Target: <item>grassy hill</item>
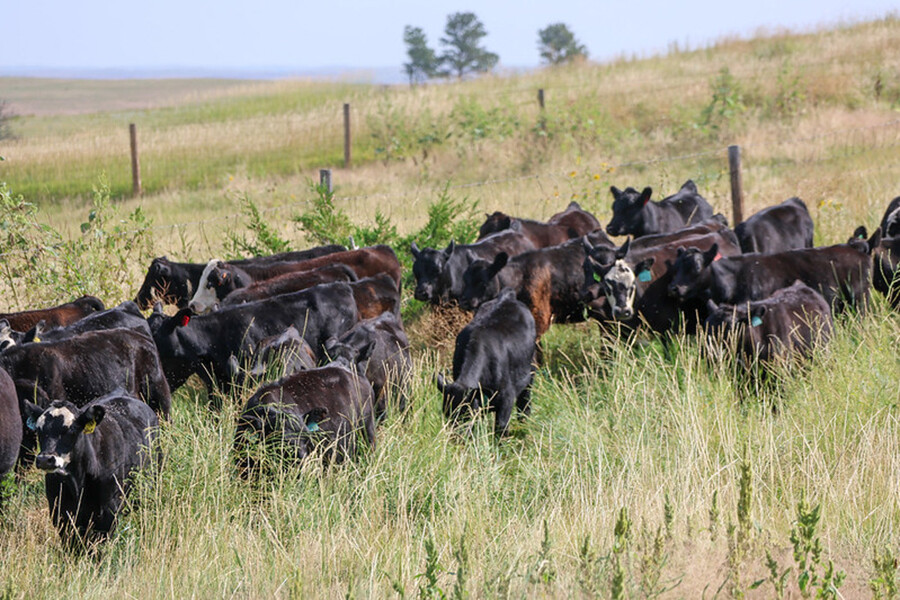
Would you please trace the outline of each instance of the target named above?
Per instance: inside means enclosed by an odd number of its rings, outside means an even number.
[[[536,376],[532,418],[516,423],[511,438],[496,444],[486,419],[464,434],[445,426],[431,374],[448,365],[447,345],[464,316],[431,314],[409,297],[404,300],[416,352],[411,411],[380,426],[378,448],[351,464],[330,468],[313,461],[300,471],[249,485],[235,478],[229,453],[237,410],[253,389],[225,399],[221,413],[211,413],[197,387],[179,393],[161,438],[166,459],[159,477],[139,485],[139,507],[124,517],[117,535],[97,557],[69,558],[50,527],[40,478],[31,471],[12,487],[10,506],[0,522],[0,590],[7,596],[382,597],[465,593],[472,597],[611,597],[617,588],[627,597],[773,597],[767,554],[796,598],[800,573],[791,538],[802,498],[822,510],[808,540],[821,539],[821,560],[811,568],[823,577],[830,561],[847,575],[840,592],[847,598],[868,596],[871,580],[895,582],[900,540],[897,317],[878,296],[867,316],[839,321],[834,341],[806,367],[783,367],[768,383],[743,377],[734,359],[701,359],[702,339],[680,339],[667,346],[647,336],[611,340],[593,325],[554,326],[545,338],[545,368]],[[54,280],[39,269],[0,273],[4,307],[23,308],[89,292],[112,304],[133,296],[151,255],[200,260],[236,252],[229,240],[241,234],[258,243],[260,228],[249,229],[248,198],[270,231],[299,247],[312,243],[290,218],[312,208],[310,183],[322,166],[334,169],[337,208],[356,224],[371,227],[378,212],[404,236],[425,224],[429,206],[441,197],[478,209],[545,218],[575,199],[606,223],[610,215],[609,186],[651,186],[660,198],[692,178],[715,208],[731,216],[726,147],[742,145],[747,214],[796,194],[808,202],[821,244],[843,242],[859,223],[873,229],[900,181],[900,21],[890,18],[808,34],[724,41],[702,50],[414,88],[284,81],[232,86],[209,83],[191,99],[173,90],[141,109],[51,110],[13,120],[17,140],[0,142],[0,179],[38,208],[34,218],[61,233],[47,242],[48,254],[67,238],[78,241],[72,267]],[[17,82],[19,103],[32,94],[47,98],[45,106],[63,106],[93,83]],[[131,199],[127,123],[138,123],[146,195]],[[343,102],[352,104],[354,166],[343,169],[341,108]],[[91,192],[105,171],[112,199]],[[141,81],[149,98],[165,84]],[[546,90],[546,109],[537,107],[537,89]]]

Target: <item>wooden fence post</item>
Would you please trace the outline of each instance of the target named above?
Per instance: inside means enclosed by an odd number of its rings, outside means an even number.
[[[538,89],[538,98],[539,106],[541,110],[544,110],[545,106],[544,90],[545,89],[542,88]]]
[[[135,123],[130,123],[129,126],[130,139],[131,157],[132,176],[133,182],[133,195],[138,196],[142,195],[142,188],[140,172],[139,154],[138,149],[136,127]]]
[[[737,145],[732,145],[728,147],[728,155],[730,175],[731,190],[733,214],[733,219],[732,228],[743,222],[743,196],[741,166],[741,160],[740,147]]]
[[[543,88],[538,88],[538,100],[540,112],[539,121],[540,126],[542,130],[546,130],[546,119],[544,111],[545,109],[545,97]]]
[[[351,140],[350,117],[350,104],[346,102],[343,106],[344,124],[344,167],[349,168],[351,161]]]
[[[332,185],[332,173],[330,169],[320,169],[319,173],[320,175],[320,185],[326,187],[328,194],[331,194],[333,190]]]

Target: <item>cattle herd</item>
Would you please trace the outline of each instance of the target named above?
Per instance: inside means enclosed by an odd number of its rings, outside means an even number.
[[[50,516],[64,542],[102,540],[112,531],[135,472],[159,463],[157,428],[170,417],[172,393],[196,374],[214,399],[242,384],[255,388],[235,424],[234,457],[238,474],[249,478],[259,472],[261,449],[289,462],[301,461],[317,449],[331,462],[352,458],[361,444],[375,446],[377,423],[405,410],[412,363],[400,313],[402,268],[393,250],[386,246],[351,249],[334,245],[231,262],[177,263],[162,257],[153,260],[135,299],[110,309],[90,295],[57,307],[0,315],[0,477],[31,462],[44,473]],[[592,320],[615,331],[644,329],[660,335],[706,332],[711,344],[735,344],[748,370],[775,360],[801,359],[831,336],[834,314],[849,309],[863,315],[873,286],[897,306],[893,283],[900,256],[900,196],[892,201],[873,236],[860,226],[847,243],[813,248],[813,224],[804,202],[795,197],[757,213],[731,230],[688,180],[674,196],[652,202],[652,189],[613,188],[613,218],[604,231],[597,219],[574,202],[544,223],[495,212],[487,217],[475,242],[438,249],[411,246],[416,299],[436,305],[456,304],[475,315],[456,338],[451,377],[435,374],[445,416],[452,421],[465,421],[481,409],[495,413],[495,434],[505,435],[514,409],[528,415],[532,377],[541,360],[540,340],[552,324]],[[606,236],[629,236],[621,246]]]

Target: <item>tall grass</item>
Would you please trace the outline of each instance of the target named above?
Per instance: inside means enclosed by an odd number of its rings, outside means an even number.
[[[318,461],[250,483],[237,478],[230,452],[237,410],[253,390],[240,390],[211,413],[203,390],[189,386],[175,395],[172,420],[161,431],[162,468],[141,479],[116,533],[94,558],[65,554],[50,524],[40,476],[31,469],[20,475],[0,525],[0,594],[14,598],[60,596],[335,597],[682,597],[769,596],[784,569],[787,593],[801,593],[791,537],[801,498],[821,509],[812,539],[819,538],[823,560],[848,573],[839,591],[848,598],[893,588],[899,517],[898,318],[878,296],[866,317],[839,319],[833,341],[804,366],[779,367],[767,382],[748,378],[731,358],[706,358],[703,338],[678,338],[667,344],[646,335],[617,339],[592,324],[553,327],[543,339],[545,364],[534,380],[532,416],[513,423],[510,438],[496,442],[486,417],[467,432],[445,423],[431,374],[448,367],[457,314],[421,314],[408,323],[416,356],[408,413],[379,427],[377,447],[345,465],[325,467]],[[351,228],[371,232],[378,212],[398,240],[424,227],[438,198],[463,213],[476,202],[481,209],[545,218],[574,199],[608,222],[610,185],[651,185],[660,197],[692,177],[718,210],[729,212],[728,176],[723,154],[692,155],[735,140],[745,147],[747,212],[797,194],[806,199],[816,223],[816,243],[842,242],[860,222],[872,228],[896,191],[898,127],[869,127],[895,118],[889,99],[875,97],[868,69],[874,59],[890,70],[900,29],[889,19],[816,34],[723,42],[709,49],[408,91],[282,83],[271,99],[236,95],[204,117],[206,103],[145,113],[157,121],[143,137],[146,156],[161,157],[186,178],[159,177],[159,194],[102,205],[103,232],[122,227],[111,246],[85,240],[78,224],[89,221],[79,172],[93,184],[116,136],[126,114],[20,119],[20,131],[42,132],[1,150],[0,177],[41,209],[33,215],[83,252],[84,272],[97,274],[102,297],[110,305],[134,294],[151,253],[199,261],[228,252],[253,218],[254,231],[299,248],[311,242],[292,219],[320,202],[294,149],[302,147],[317,168],[340,149],[325,130],[296,122],[296,147],[278,141],[291,120],[339,112],[328,103],[354,94],[354,107],[377,120],[358,119],[357,139],[370,146],[353,170],[337,170],[334,203]],[[746,110],[704,131],[701,112],[713,99],[712,83],[726,63],[739,84]],[[30,307],[82,289],[63,279],[63,290],[44,282],[3,288],[5,306]],[[126,236],[137,229],[153,244],[125,263],[104,260],[104,252],[124,256]],[[545,130],[532,100],[536,87],[549,89]],[[149,224],[124,225],[139,204]],[[390,133],[402,133],[388,157],[382,144]],[[293,91],[317,98],[300,107]],[[259,209],[246,217],[247,198]],[[658,163],[651,158],[691,155]]]

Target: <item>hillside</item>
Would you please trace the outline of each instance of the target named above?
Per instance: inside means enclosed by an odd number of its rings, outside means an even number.
[[[221,412],[211,412],[202,386],[190,386],[173,397],[173,420],[162,428],[163,463],[159,476],[138,483],[137,504],[97,556],[71,557],[61,548],[47,516],[42,480],[33,470],[5,488],[11,504],[0,520],[0,595],[7,597],[413,597],[577,597],[672,597],[773,597],[783,570],[788,591],[798,598],[800,575],[791,538],[801,501],[822,508],[807,541],[820,540],[821,558],[810,569],[823,577],[830,562],[847,576],[839,592],[846,598],[864,597],[895,584],[900,553],[898,317],[878,294],[868,314],[839,319],[834,340],[806,366],[780,366],[769,379],[746,378],[734,357],[703,358],[704,339],[602,336],[594,324],[554,325],[544,339],[544,366],[535,378],[532,416],[514,423],[511,438],[496,443],[484,418],[468,431],[456,431],[444,421],[432,374],[449,367],[448,347],[467,317],[458,312],[434,313],[413,299],[406,285],[403,310],[413,343],[415,366],[409,413],[379,425],[378,447],[352,463],[330,468],[317,461],[251,485],[235,477],[230,452],[238,409],[254,390],[224,397]],[[544,219],[575,199],[605,223],[610,219],[610,186],[652,186],[658,199],[692,178],[716,209],[731,217],[726,147],[742,146],[747,214],[795,195],[805,199],[816,225],[816,244],[844,242],[859,223],[873,230],[888,202],[900,193],[900,19],[891,18],[799,35],[784,33],[641,60],[624,60],[413,88],[301,81],[202,82],[193,90],[162,82],[134,82],[126,95],[106,90],[96,112],[82,98],[99,92],[92,82],[17,82],[20,103],[40,94],[46,108],[12,122],[17,139],[0,142],[0,181],[7,182],[0,288],[4,311],[51,304],[84,293],[98,294],[109,306],[133,297],[152,255],[205,262],[212,256],[233,256],[282,238],[299,248],[316,242],[292,220],[315,209],[318,168],[332,168],[341,227],[397,239],[421,229],[436,202],[444,201],[461,232],[491,210]],[[130,198],[129,122],[138,125],[145,195]],[[342,103],[352,104],[353,165],[343,169]],[[545,90],[545,110],[537,105],[537,89]],[[119,108],[134,100],[149,108]]]

